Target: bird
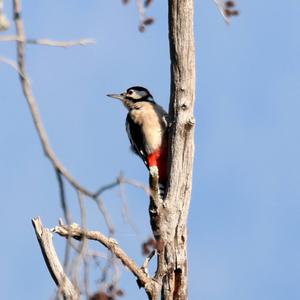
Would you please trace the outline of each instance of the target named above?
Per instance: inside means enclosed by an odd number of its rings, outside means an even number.
[[[107,94],[108,97],[114,98],[120,100],[128,111],[125,124],[128,137],[130,141],[133,151],[141,158],[151,174],[158,174],[160,196],[163,197],[168,176],[167,155],[168,157],[168,138],[167,134],[168,128],[168,114],[161,106],[157,104],[148,89],[140,86],[135,86],[128,88],[125,92],[118,94]]]

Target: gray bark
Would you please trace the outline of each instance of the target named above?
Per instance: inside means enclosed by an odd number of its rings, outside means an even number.
[[[157,240],[158,258],[158,264],[155,279],[158,284],[149,298],[153,299],[172,300],[170,299],[183,300],[188,299],[188,274],[187,251],[187,222],[192,186],[192,177],[194,153],[194,118],[193,114],[195,97],[195,53],[193,24],[194,0],[169,0],[169,35],[171,66],[171,91],[169,113],[171,125],[169,135],[169,179],[166,198],[162,201],[159,197],[157,191],[157,178],[151,174],[150,183],[152,191],[149,208],[152,229]]]

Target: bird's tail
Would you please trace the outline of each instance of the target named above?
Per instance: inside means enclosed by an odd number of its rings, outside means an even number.
[[[159,194],[161,199],[164,199],[166,191],[166,182],[159,182]]]

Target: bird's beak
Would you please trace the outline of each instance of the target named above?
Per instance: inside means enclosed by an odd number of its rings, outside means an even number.
[[[124,94],[107,94],[107,96],[113,98],[121,100],[125,99],[124,98]]]

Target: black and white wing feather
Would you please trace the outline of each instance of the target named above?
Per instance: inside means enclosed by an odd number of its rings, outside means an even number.
[[[148,169],[148,163],[146,149],[145,151],[145,146],[143,134],[141,128],[138,124],[134,123],[129,114],[128,113],[126,120],[126,129],[130,142],[135,153],[140,156],[143,161],[147,167]]]

